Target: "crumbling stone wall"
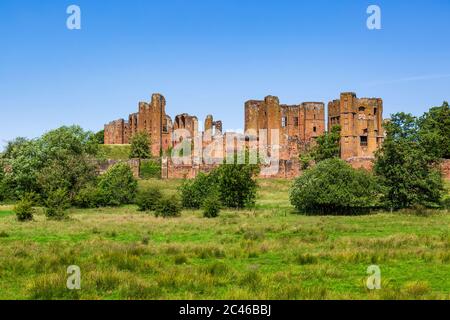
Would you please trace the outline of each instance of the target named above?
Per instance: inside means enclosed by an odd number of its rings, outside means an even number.
[[[292,177],[299,174],[298,156],[319,136],[325,132],[325,107],[323,102],[304,102],[297,105],[280,104],[278,97],[274,96],[268,96],[261,100],[250,100],[245,103],[245,118],[246,146],[254,149],[254,142],[260,140],[260,130],[267,130],[267,141],[269,154],[273,151],[271,129],[278,129],[280,170],[277,176],[282,177]],[[185,113],[176,116],[174,122],[165,112],[166,100],[161,94],[153,94],[150,102],[140,102],[137,113],[130,114],[127,121],[120,119],[105,125],[105,144],[127,144],[135,133],[143,131],[149,133],[152,146],[152,155],[156,157],[180,143],[185,138],[176,136],[173,130],[184,129],[191,138],[199,136],[201,140],[201,155],[196,154],[192,157],[198,157],[207,154],[211,160],[225,156],[224,151],[234,146],[227,146],[227,138],[236,134],[223,132],[222,122],[214,120],[212,115],[207,116],[204,123],[204,132],[199,134],[197,117]],[[362,98],[358,99],[354,93],[341,93],[340,99],[329,102],[328,107],[328,129],[337,124],[342,125],[341,142],[341,158],[348,161],[352,166],[370,168],[372,164],[374,152],[382,143],[384,136],[382,125],[383,101],[378,98]],[[162,169],[163,177],[192,177],[204,170],[210,170],[214,165],[203,163],[196,165],[175,165],[169,159]],[[221,151],[214,151],[212,147],[216,143],[223,144]]]
[[[316,137],[324,133],[325,129],[325,121],[324,104],[320,102],[305,102],[298,105],[280,105],[278,97],[269,96],[262,100],[250,100],[245,103],[245,132],[253,132],[254,135],[258,136],[261,129],[267,130],[267,141],[270,146],[272,143],[271,129],[279,129],[280,157],[283,160],[290,160],[298,157],[304,146],[308,144]]]
[[[147,132],[151,138],[152,156],[159,156],[162,150],[166,150],[170,145],[170,135],[172,124],[171,118],[165,114],[165,108],[166,102],[164,97],[160,94],[153,94],[150,103],[144,102],[139,102],[138,113],[129,114],[128,121],[121,119],[105,124],[105,135],[104,133],[105,144],[128,144],[135,133],[140,132]]]
[[[441,164],[441,169],[444,179],[449,180],[450,180],[450,159],[444,159]]]

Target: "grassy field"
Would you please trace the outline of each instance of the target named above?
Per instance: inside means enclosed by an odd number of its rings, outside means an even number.
[[[89,210],[70,210],[70,220],[59,222],[46,220],[42,213],[36,214],[34,222],[24,223],[17,222],[10,206],[0,206],[0,299],[332,299],[450,299],[450,213],[438,210],[425,216],[403,213],[382,213],[364,216],[344,217],[313,217],[294,214],[288,200],[289,180],[260,181],[259,198],[255,210],[223,211],[218,219],[204,219],[199,211],[184,211],[180,218],[164,219],[137,212],[135,206]],[[66,270],[69,265],[78,265],[81,269],[82,278],[81,291],[66,290]],[[367,267],[374,263],[381,268],[382,289],[374,291],[366,290]],[[165,193],[175,193],[179,181],[144,181],[140,185],[158,185]]]
[[[128,144],[124,145],[100,145],[100,153],[103,158],[113,160],[128,160],[130,154],[131,148],[132,147]]]

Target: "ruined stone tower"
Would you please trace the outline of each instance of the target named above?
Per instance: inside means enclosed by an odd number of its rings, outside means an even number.
[[[150,135],[153,156],[159,156],[162,150],[167,150],[170,145],[170,133],[172,125],[172,122],[170,117],[166,115],[165,110],[166,100],[161,94],[153,94],[150,103],[144,102],[139,102],[138,113],[134,113],[129,115],[128,121],[121,119],[111,122],[105,126],[105,132],[104,134],[105,144],[128,144],[135,133],[146,132]]]
[[[341,133],[341,158],[345,160],[357,157],[363,158],[364,157],[369,158],[373,156],[378,147],[382,144],[384,136],[382,125],[383,100],[379,98],[357,98],[355,93],[349,92],[345,92],[340,94],[340,99],[329,102],[328,107],[328,129],[330,130],[335,125],[340,125],[342,130]]]

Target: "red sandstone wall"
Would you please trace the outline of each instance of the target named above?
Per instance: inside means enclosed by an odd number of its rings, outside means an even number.
[[[444,177],[446,180],[450,180],[450,159],[444,159],[441,165],[441,169]]]

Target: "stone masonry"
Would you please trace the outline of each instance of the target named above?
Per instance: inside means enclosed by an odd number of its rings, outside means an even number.
[[[294,177],[300,173],[298,157],[316,138],[324,133],[326,129],[325,120],[325,105],[321,102],[305,102],[294,105],[281,104],[276,96],[268,96],[261,100],[250,100],[244,103],[245,117],[244,122],[247,145],[249,140],[259,141],[261,132],[267,131],[266,139],[270,149],[276,142],[271,139],[276,139],[279,144],[279,173],[272,176],[281,177]],[[174,121],[165,112],[166,100],[161,94],[153,94],[150,103],[140,102],[137,113],[130,114],[127,121],[120,119],[105,125],[105,144],[128,144],[136,132],[146,132],[150,135],[152,148],[152,156],[158,157],[175,147],[186,138],[199,136],[203,139],[201,147],[206,154],[208,147],[218,137],[225,139],[231,132],[223,132],[223,123],[219,120],[215,121],[212,115],[207,116],[204,123],[204,132],[199,132],[199,123],[197,117],[186,113],[175,116]],[[348,92],[340,94],[340,99],[328,102],[328,131],[335,125],[341,125],[341,158],[356,167],[370,168],[374,153],[382,144],[384,136],[382,125],[383,101],[379,98],[357,98],[355,93]],[[167,178],[176,177],[192,177],[202,171],[209,172],[214,165],[204,163],[189,165],[185,164],[178,166],[169,159],[163,159],[163,177]],[[277,129],[275,136],[271,134],[272,129]]]

